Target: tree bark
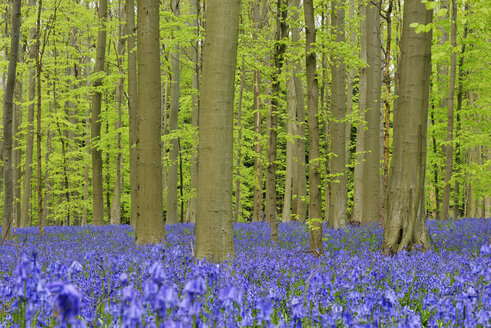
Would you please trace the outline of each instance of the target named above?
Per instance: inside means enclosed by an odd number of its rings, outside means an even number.
[[[191,149],[190,172],[190,189],[191,197],[190,197],[186,213],[186,222],[195,222],[196,218],[197,204],[197,197],[196,197],[198,173],[198,154],[197,150],[198,140],[198,134],[199,102],[199,76],[200,72],[199,53],[199,42],[195,42],[191,47],[191,58],[193,63],[192,86],[194,92],[192,93],[191,98],[192,108],[191,121],[193,128],[193,145]],[[198,0],[190,0],[191,14],[195,16],[192,26],[196,28],[198,39],[201,36],[199,18],[200,5]]]
[[[162,180],[161,137],[162,130],[161,121],[161,84],[160,69],[156,69],[160,66],[159,6],[159,2],[154,0],[138,0],[138,47],[137,51],[138,59],[138,100],[136,149],[137,153],[137,195],[136,244],[158,243],[165,239],[165,233],[163,217]]]
[[[21,0],[14,0],[11,9],[11,16],[12,20],[10,49],[7,79],[3,102],[3,147],[2,151],[3,155],[3,179],[4,193],[3,214],[1,244],[5,240],[10,241],[12,237],[13,213],[12,209],[13,203],[13,186],[12,163],[12,124],[14,103],[13,103],[15,84],[20,34],[21,16]]]
[[[14,104],[14,108],[12,128],[13,144],[12,156],[13,160],[13,181],[14,185],[13,192],[13,220],[15,220],[15,226],[20,228],[21,220],[21,205],[20,201],[21,195],[21,161],[22,153],[19,142],[20,138],[20,127],[22,123],[23,89],[23,79],[17,79],[15,89],[15,94],[16,104]],[[19,46],[19,52],[18,57],[19,63],[23,63],[23,48]]]
[[[345,77],[345,64],[340,54],[332,54],[332,87],[331,110],[332,114],[331,131],[331,140],[332,152],[336,155],[331,160],[331,167],[334,178],[331,185],[330,214],[328,220],[328,226],[337,229],[346,227],[347,223],[347,199],[346,166],[345,123],[346,94],[345,89],[346,84]],[[333,32],[335,37],[335,42],[345,42],[344,29],[344,8],[339,0],[332,2],[331,14],[332,16]]]
[[[94,82],[94,92],[92,96],[92,117],[91,121],[92,169],[92,185],[93,191],[92,195],[93,203],[93,219],[92,221],[95,226],[102,226],[104,223],[103,185],[102,168],[102,150],[98,148],[97,144],[100,138],[101,132],[101,123],[100,121],[102,92],[98,90],[102,85],[102,78],[97,78]],[[97,51],[94,72],[96,74],[104,71],[106,39],[107,0],[99,0],[98,17],[99,25],[96,53]]]
[[[367,126],[364,136],[365,140],[364,145],[365,154],[364,156],[365,162],[363,168],[363,214],[361,221],[364,225],[373,222],[378,222],[380,213],[380,117],[381,77],[381,65],[380,30],[380,12],[377,6],[369,3],[366,8],[366,30],[367,36],[366,40],[367,62],[368,66],[367,71],[367,84],[365,98],[366,112],[365,114]]]
[[[167,211],[166,224],[174,224],[178,222],[178,203],[177,190],[178,168],[178,145],[177,136],[174,135],[170,141],[168,176],[167,187]],[[169,133],[176,134],[178,130],[179,95],[180,93],[180,49],[179,45],[176,45],[171,54],[171,98],[170,105],[169,128]],[[178,17],[180,13],[180,0],[171,0],[171,9],[175,16]]]
[[[116,166],[115,183],[114,181],[113,196],[110,215],[111,224],[121,224],[121,195],[123,191],[122,180],[122,166],[123,164],[121,142],[121,132],[118,132],[122,126],[122,107],[124,88],[124,74],[122,70],[123,57],[127,35],[126,28],[126,23],[122,23],[119,27],[119,36],[117,54],[117,64],[121,75],[116,87],[115,96],[116,110],[118,117],[117,121],[115,123],[115,130],[117,130],[117,145]],[[124,22],[126,18],[125,11],[121,4],[118,4],[118,13],[120,20]]]
[[[30,221],[29,214],[30,201],[32,193],[32,168],[33,154],[34,136],[33,132],[34,116],[34,102],[36,91],[36,86],[35,81],[36,73],[34,67],[30,64],[29,71],[29,95],[28,116],[26,142],[26,154],[24,174],[21,214],[21,220],[20,227],[26,227]],[[30,37],[31,49],[34,48],[36,37],[36,28],[32,27],[30,30]],[[36,57],[35,51],[30,51],[29,55],[30,61],[34,62]],[[35,0],[30,0],[29,3],[31,10],[35,10]]]
[[[442,206],[440,214],[440,220],[446,220],[448,217],[450,201],[450,194],[451,188],[450,181],[452,177],[453,169],[453,140],[454,100],[456,73],[457,60],[456,37],[457,30],[456,26],[457,16],[457,5],[456,0],[452,0],[451,29],[451,49],[450,70],[448,86],[447,105],[447,129],[445,149],[445,182],[442,199]]]
[[[302,71],[300,63],[298,63],[294,68],[294,81],[296,104],[296,122],[297,126],[296,145],[294,152],[295,156],[294,165],[295,165],[294,172],[296,183],[293,189],[293,196],[292,213],[296,219],[302,222],[305,221],[307,214],[307,206],[306,197],[307,193],[306,174],[305,168],[306,164],[305,135],[305,115],[304,92],[302,79],[300,75]],[[292,9],[292,20],[299,21],[300,1],[298,0],[291,0],[289,5]],[[300,28],[292,28],[292,42],[297,44],[300,40]]]
[[[404,3],[403,29],[401,41],[401,56],[399,80],[398,100],[394,109],[394,149],[390,172],[389,193],[390,197],[387,219],[384,223],[384,232],[383,249],[391,254],[407,248],[411,249],[420,244],[426,250],[430,245],[430,241],[426,226],[426,217],[424,199],[428,109],[430,76],[431,72],[431,46],[432,32],[418,33],[409,25],[413,23],[428,24],[432,22],[432,10],[427,10],[425,4],[417,0],[411,0]]]
[[[315,49],[316,35],[313,0],[304,0],[304,11],[306,26],[306,67],[308,98],[308,120],[309,142],[309,242],[311,251],[323,252],[322,237],[322,208],[320,162],[319,137],[319,124],[317,116],[318,110],[318,82],[316,74],[316,53]]]
[[[290,77],[287,82],[287,131],[286,158],[285,189],[282,215],[282,219],[285,223],[291,221],[292,192],[293,174],[293,166],[294,162],[293,155],[294,140],[293,139],[296,132],[295,121],[295,93],[293,77]]]
[[[135,31],[136,31],[135,22],[135,11],[134,0],[126,0],[125,7],[126,13],[127,31],[128,81],[128,103],[129,129],[130,177],[131,206],[130,215],[130,224],[132,228],[136,228],[136,206],[137,202],[136,198],[137,194],[137,188],[136,190],[137,181],[136,177],[137,171],[136,167],[137,163],[136,158],[136,136],[137,114],[137,57]]]
[[[238,104],[237,127],[238,131],[237,136],[237,149],[236,172],[235,200],[234,217],[234,221],[238,222],[241,211],[240,212],[241,207],[240,203],[241,197],[241,169],[240,171],[241,166],[242,152],[241,153],[242,141],[242,109],[243,91],[245,86],[246,74],[246,69],[245,62],[246,61],[242,60],[242,67],[241,80],[239,94]]]
[[[274,243],[279,243],[276,196],[276,168],[277,146],[277,137],[278,115],[280,110],[279,106],[280,88],[280,76],[283,64],[283,58],[286,48],[284,41],[287,34],[287,27],[286,23],[287,13],[283,0],[277,0],[277,9],[276,24],[277,28],[275,36],[274,63],[274,69],[272,85],[272,97],[270,111],[270,118],[267,158],[268,161],[266,175],[266,218],[269,223],[271,230],[271,238]]]
[[[363,179],[365,151],[365,120],[366,98],[365,96],[367,91],[367,67],[361,67],[359,73],[359,88],[358,113],[356,135],[356,149],[354,173],[354,196],[351,220],[352,223],[357,224],[362,222],[363,214],[363,196],[364,188]],[[360,22],[360,58],[363,62],[367,63],[367,26],[366,21],[367,6],[363,4],[360,8],[360,16],[361,16],[366,18]]]
[[[206,4],[206,34],[203,51],[202,85],[200,101],[199,132],[199,140],[198,208],[196,220],[196,256],[200,259],[205,258],[218,263],[235,257],[233,229],[232,199],[233,167],[233,112],[235,80],[240,4],[240,0],[233,0],[225,2],[218,0],[208,0]]]

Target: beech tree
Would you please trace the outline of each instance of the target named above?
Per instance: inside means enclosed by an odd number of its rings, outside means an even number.
[[[12,123],[14,111],[14,105],[13,101],[14,97],[15,83],[17,66],[21,19],[21,0],[14,0],[11,9],[11,17],[12,19],[9,61],[6,86],[4,94],[3,105],[3,147],[2,151],[3,159],[3,181],[4,191],[3,212],[1,244],[5,240],[10,240],[12,236],[11,231],[13,223],[13,183],[14,185],[12,170],[12,146],[13,142],[12,133]]]
[[[159,0],[137,0],[137,18],[138,22],[137,31],[138,48],[137,52],[138,72],[138,89],[136,145],[137,156],[136,161],[136,204],[132,204],[136,207],[136,244],[158,243],[165,239],[165,235],[163,215],[162,182],[161,135],[161,89],[160,70],[155,68],[160,67],[159,8]]]
[[[426,154],[426,145],[429,91],[429,86],[431,70],[431,43],[432,35],[431,31],[417,33],[415,26],[422,25],[426,26],[432,22],[432,9],[428,10],[425,4],[418,0],[409,0],[404,3],[403,27],[401,39],[401,61],[399,67],[399,79],[398,100],[394,108],[394,146],[390,172],[388,191],[389,198],[388,215],[384,224],[384,233],[383,248],[388,252],[393,253],[406,248],[410,249],[420,244],[426,250],[430,245],[430,241],[426,226],[426,215],[424,198]]]
[[[233,167],[233,116],[235,69],[236,71],[240,0],[232,0],[225,2],[218,0],[207,0],[206,7],[205,37],[203,53],[202,84],[200,102],[199,130],[198,203],[196,222],[196,256],[200,259],[206,258],[211,261],[220,262],[235,257],[234,245],[232,199]]]

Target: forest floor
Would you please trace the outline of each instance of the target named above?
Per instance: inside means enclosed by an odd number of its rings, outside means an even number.
[[[308,232],[305,225],[298,223],[280,223],[280,241],[278,245],[271,245],[268,223],[250,223],[234,224],[236,259],[218,265],[193,259],[194,226],[190,223],[167,226],[167,242],[155,245],[135,246],[133,230],[129,226],[81,227],[46,227],[44,240],[40,238],[37,228],[17,229],[13,245],[0,245],[0,327],[310,327],[439,327],[444,326],[487,327],[491,326],[491,219],[463,219],[449,222],[428,221],[428,227],[434,241],[434,249],[424,252],[402,252],[391,257],[381,253],[382,231],[377,225],[333,231],[324,227],[324,255],[317,257],[307,252]]]

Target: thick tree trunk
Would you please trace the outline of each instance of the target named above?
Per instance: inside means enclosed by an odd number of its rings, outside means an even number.
[[[233,230],[232,198],[233,168],[233,117],[236,59],[237,52],[240,0],[233,0],[225,2],[218,0],[208,0],[206,4],[206,37],[204,42],[203,55],[202,85],[200,103],[199,132],[199,145],[198,206],[196,222],[196,256],[200,259],[206,258],[211,261],[218,262],[235,257]]]
[[[427,130],[429,87],[431,68],[431,48],[432,32],[416,33],[414,28],[409,26],[413,23],[428,24],[432,22],[432,11],[426,9],[426,5],[418,0],[412,0],[404,2],[403,30],[401,41],[401,56],[399,80],[398,100],[394,110],[394,148],[390,173],[389,192],[390,198],[387,219],[384,224],[384,234],[383,249],[388,252],[394,253],[406,248],[411,249],[420,244],[425,249],[430,248],[430,241],[426,226],[426,217],[424,200]]]
[[[14,104],[13,103],[18,55],[19,53],[18,49],[20,36],[21,14],[21,0],[14,0],[11,9],[12,24],[9,61],[6,85],[3,102],[4,107],[3,112],[3,147],[2,151],[3,157],[3,179],[4,193],[3,214],[1,243],[5,240],[11,240],[12,236],[13,214],[12,208],[13,204],[13,185],[12,162],[12,124]]]
[[[304,0],[304,11],[306,26],[306,67],[308,98],[308,121],[309,143],[309,242],[311,251],[323,252],[322,237],[322,217],[321,178],[320,163],[319,134],[319,124],[317,116],[318,110],[318,82],[316,74],[316,54],[314,47],[316,40],[313,0]]]
[[[136,199],[137,191],[136,187],[137,183],[136,174],[137,174],[136,163],[136,136],[137,114],[137,56],[135,32],[136,32],[135,21],[135,11],[134,0],[126,0],[125,6],[126,14],[127,33],[128,79],[128,104],[129,126],[130,180],[131,203],[130,220],[130,224],[132,228],[136,228]]]
[[[101,115],[101,103],[102,93],[96,89],[102,85],[102,79],[99,78],[94,81],[94,92],[92,96],[92,117],[91,121],[92,169],[92,185],[93,191],[92,195],[93,203],[93,217],[92,221],[95,226],[102,226],[104,223],[103,184],[102,171],[102,150],[98,149],[97,143],[100,138],[101,130],[100,113]],[[100,0],[98,11],[99,29],[97,41],[96,60],[94,71],[96,74],[104,71],[106,39],[107,0]]]
[[[365,150],[363,172],[363,214],[361,221],[364,225],[373,222],[378,222],[380,213],[380,110],[381,84],[381,65],[380,30],[380,13],[378,7],[370,3],[366,6],[366,40],[367,62],[368,66],[367,71],[367,84],[365,97],[367,130],[364,135],[365,140],[364,145]]]
[[[169,161],[167,187],[167,211],[166,224],[173,224],[178,223],[178,203],[177,190],[178,168],[178,139],[175,135],[170,141]],[[169,124],[169,133],[173,134],[177,133],[178,123],[179,102],[180,86],[180,50],[179,45],[176,45],[171,55],[171,94]],[[172,11],[177,18],[180,13],[180,0],[172,0],[171,5]]]
[[[136,142],[137,158],[137,172],[136,237],[136,244],[158,243],[165,239],[165,233],[163,217],[162,180],[161,137],[162,130],[161,121],[161,84],[160,69],[156,69],[160,66],[159,6],[159,2],[152,0],[138,0],[138,75],[137,134]]]
[[[450,60],[450,72],[448,85],[447,106],[447,130],[445,150],[445,182],[442,199],[442,206],[440,214],[440,220],[445,220],[448,218],[450,199],[450,192],[451,190],[450,181],[452,177],[453,169],[453,137],[454,103],[455,83],[456,77],[457,55],[456,35],[457,31],[456,27],[457,13],[457,7],[456,0],[452,0],[451,29],[451,48],[452,48]]]
[[[345,64],[343,59],[340,54],[334,54],[332,60],[332,87],[331,110],[332,114],[331,131],[331,142],[332,152],[336,155],[331,160],[331,173],[335,176],[331,185],[330,214],[328,220],[328,226],[337,229],[346,227],[347,223],[347,184],[346,171],[345,118],[346,95],[345,90],[346,83],[345,78]],[[331,13],[332,17],[333,31],[336,42],[344,42],[345,39],[344,34],[344,8],[339,0],[337,0],[332,3]]]

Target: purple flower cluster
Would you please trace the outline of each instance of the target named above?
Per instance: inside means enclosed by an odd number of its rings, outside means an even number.
[[[379,327],[439,327],[444,326],[491,327],[491,247],[489,243],[489,219],[468,219],[443,223],[428,221],[429,231],[435,243],[434,249],[423,253],[402,252],[391,257],[381,253],[382,230],[375,226],[336,230],[324,229],[325,256],[317,257],[301,251],[307,248],[308,232],[304,225],[296,223],[280,224],[280,241],[278,245],[271,244],[267,223],[235,224],[236,260],[218,265],[192,258],[191,246],[194,241],[194,226],[189,224],[167,226],[167,244],[140,246],[134,244],[133,232],[128,226],[86,227],[47,227],[45,239],[40,239],[35,228],[18,229],[15,236],[17,244],[25,241],[24,248],[0,245],[0,327]]]

